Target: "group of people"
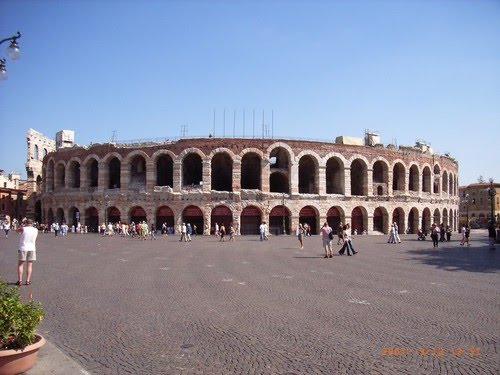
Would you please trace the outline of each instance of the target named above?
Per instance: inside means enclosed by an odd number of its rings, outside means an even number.
[[[342,245],[341,249],[338,252],[339,255],[344,255],[346,252],[349,257],[358,253],[354,249],[351,237],[350,230],[350,225],[348,224],[343,225],[341,221],[337,229],[336,233],[338,237],[337,245]],[[335,231],[325,222],[321,229],[322,242],[325,253],[324,258],[332,258],[333,256],[332,243],[335,237]],[[303,249],[304,245],[303,240],[307,233],[304,224],[300,223],[299,224],[296,231],[296,235],[300,244],[300,249]]]
[[[231,223],[227,229],[223,222],[219,227],[219,223],[215,223],[214,232],[214,236],[218,237],[220,242],[225,242],[226,235],[229,234],[229,241],[234,241],[235,239],[236,230],[233,224]]]

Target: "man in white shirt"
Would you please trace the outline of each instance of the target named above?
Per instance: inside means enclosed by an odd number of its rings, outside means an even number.
[[[38,233],[38,229],[33,227],[33,221],[30,219],[28,219],[25,225],[21,226],[17,231],[21,235],[20,239],[20,243],[18,253],[18,281],[16,283],[19,287],[22,283],[24,267],[24,263],[27,262],[26,286],[31,284],[32,265],[35,260],[36,262],[36,241]]]

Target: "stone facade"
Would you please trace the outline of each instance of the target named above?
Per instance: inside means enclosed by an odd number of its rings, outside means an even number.
[[[465,224],[468,217],[470,224],[474,227],[487,227],[489,221],[491,217],[492,205],[490,194],[490,189],[494,190],[493,203],[493,214],[496,222],[500,222],[500,183],[477,183],[464,186],[459,186],[459,193],[460,200],[459,204],[460,210],[459,215],[461,224]]]
[[[268,221],[272,233],[293,233],[299,222],[307,222],[317,234],[323,222],[327,221],[333,226],[348,222],[357,233],[387,233],[391,222],[397,221],[401,233],[408,229],[415,234],[420,226],[427,230],[433,222],[444,223],[456,230],[458,215],[458,164],[453,158],[433,154],[418,147],[384,147],[379,144],[371,146],[279,139],[194,138],[161,143],[121,144],[110,143],[60,149],[47,155],[43,160],[42,194],[40,198],[40,214],[46,223],[67,221],[70,226],[80,222],[93,230],[102,222],[146,220],[159,226],[164,223],[175,228],[182,221],[196,224],[198,232],[208,234],[217,223],[233,223],[241,234],[255,234],[261,221]]]

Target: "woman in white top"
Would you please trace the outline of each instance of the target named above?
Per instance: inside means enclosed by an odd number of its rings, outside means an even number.
[[[28,219],[25,225],[20,227],[17,231],[21,235],[20,239],[20,243],[18,253],[18,278],[17,285],[21,285],[22,283],[24,267],[24,263],[27,262],[26,286],[31,284],[32,265],[35,260],[36,262],[36,241],[38,233],[38,229],[33,227],[33,221],[30,219]]]

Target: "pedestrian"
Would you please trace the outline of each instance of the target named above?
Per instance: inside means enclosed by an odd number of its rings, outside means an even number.
[[[225,228],[224,223],[221,223],[219,230],[220,240],[220,242],[225,242],[225,238],[224,238],[226,233],[226,229]]]
[[[338,238],[337,245],[343,244],[344,242],[344,237],[343,233],[344,233],[342,222],[340,222],[338,228],[337,227],[337,232]]]
[[[488,227],[489,247],[490,250],[495,250],[495,244],[496,234],[495,227],[493,221],[491,221],[489,227]]]
[[[466,240],[466,225],[464,224],[461,229],[462,239],[460,243],[461,247],[462,246],[465,244]]]
[[[396,222],[394,222],[394,242],[397,243],[401,243],[401,240],[399,236],[399,228]]]
[[[470,233],[471,233],[469,224],[466,224],[465,227],[465,241],[467,244],[467,246],[470,246]]]
[[[433,222],[431,229],[431,238],[433,241],[433,247],[436,248],[438,247],[439,242],[440,228],[434,223]]]
[[[300,222],[297,228],[296,233],[298,240],[300,244],[300,249],[303,249],[303,243],[304,229],[302,224]]]
[[[215,223],[214,233],[217,238],[219,235],[219,227],[218,223]]]
[[[192,229],[192,233],[193,235],[197,235],[197,228],[196,224],[193,224]]]
[[[351,225],[347,224],[343,226],[343,234],[344,242],[342,248],[338,251],[339,255],[344,255],[347,249],[347,255],[349,256],[357,254],[357,251],[355,251],[352,242],[350,234],[350,226]]]
[[[26,281],[25,284],[30,286],[33,266],[33,262],[36,261],[36,241],[38,233],[38,229],[33,227],[33,222],[31,219],[27,219],[24,225],[17,229],[17,233],[21,234],[19,247],[18,254],[18,280],[16,284],[19,286],[22,284],[24,269],[24,265],[27,261]]]
[[[62,236],[65,237],[68,231],[68,227],[66,223],[63,223],[60,228]]]
[[[156,227],[154,223],[151,224],[150,232],[151,240],[156,240]]]
[[[266,222],[267,221],[263,221],[259,227],[260,239],[260,241],[268,240],[267,234],[268,228]]]
[[[450,226],[448,225],[446,228],[446,232],[447,242],[450,242],[451,240],[452,231]]]
[[[181,230],[181,235],[180,242],[182,242],[184,240],[185,243],[187,240],[186,233],[187,235],[187,228],[185,223],[182,223]]]
[[[53,222],[53,228],[55,235],[55,237],[57,237],[60,229],[60,227],[58,223],[59,222],[55,222],[54,224]]]
[[[332,228],[327,224],[329,223],[325,222],[321,230],[323,246],[324,248],[325,254],[324,258],[332,258],[332,253],[331,242],[333,237],[329,237],[332,232]]]
[[[391,224],[391,227],[389,231],[389,237],[387,243],[395,243],[395,229],[394,224]]]
[[[190,223],[187,223],[186,226],[186,241],[190,242],[191,240],[192,228]]]
[[[229,237],[230,235],[229,241],[230,241],[234,242],[235,236],[235,229],[233,225],[231,224],[229,228]]]
[[[5,234],[5,237],[8,238],[8,236],[11,226],[11,222],[6,219],[5,219],[2,224],[3,229]]]
[[[441,223],[440,228],[440,237],[439,242],[445,242],[445,237],[446,233],[444,225],[444,223]]]

